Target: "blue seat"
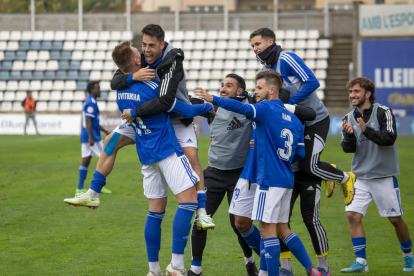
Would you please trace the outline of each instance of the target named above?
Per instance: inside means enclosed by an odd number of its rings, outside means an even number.
[[[87,87],[87,82],[85,81],[78,81],[77,83],[77,87],[76,89],[78,90],[85,91]]]
[[[52,42],[50,41],[42,41],[41,45],[41,49],[44,50],[51,50],[52,48]]]
[[[44,79],[51,80],[57,79],[56,78],[56,76],[55,71],[45,71],[44,75]]]
[[[63,48],[63,42],[61,41],[53,41],[52,44],[52,49],[55,50],[62,50]]]
[[[50,51],[50,59],[53,60],[59,60],[60,58],[60,51]]]
[[[9,80],[10,76],[9,71],[0,71],[0,80]]]
[[[57,71],[56,75],[56,79],[64,80],[67,79],[67,75],[66,70],[61,70]]]
[[[89,75],[90,75],[89,71],[80,71],[78,78],[78,79],[83,80],[89,80]]]
[[[40,42],[38,41],[31,41],[30,45],[30,49],[35,50],[40,50],[41,46]]]
[[[16,54],[16,60],[26,60],[27,52],[25,51],[17,51]]]
[[[21,79],[27,80],[31,80],[33,78],[32,75],[32,71],[23,71],[22,74]]]
[[[78,78],[78,71],[76,70],[70,70],[69,72],[68,70],[67,78],[71,80],[77,80]]]
[[[59,68],[62,69],[69,69],[69,61],[59,61]]]
[[[71,52],[69,51],[61,51],[60,55],[61,53],[60,59],[65,60],[70,60],[71,58]]]
[[[19,44],[19,50],[28,50],[30,49],[30,45],[28,41],[20,41]]]
[[[72,69],[79,70],[81,66],[81,62],[76,60],[72,60],[70,63],[70,64],[69,68]]]
[[[99,100],[104,101],[106,101],[108,98],[108,92],[104,91],[102,92],[101,93],[99,99]]]
[[[4,54],[4,60],[15,60],[16,55],[15,52],[16,51],[5,51]]]
[[[3,61],[1,65],[1,69],[6,70],[12,70],[13,64],[11,61]]]
[[[10,79],[15,80],[20,80],[21,78],[21,72],[19,71],[11,71],[10,74]]]
[[[44,79],[44,75],[43,71],[34,71],[33,74],[33,79],[38,80],[42,80]]]

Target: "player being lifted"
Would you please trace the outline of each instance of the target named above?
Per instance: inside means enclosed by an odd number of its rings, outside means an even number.
[[[256,88],[255,92],[257,104],[244,104],[232,99],[225,99],[213,96],[203,91],[196,91],[196,95],[205,100],[223,108],[245,115],[256,123],[255,144],[251,166],[246,166],[252,173],[252,189],[256,189],[251,219],[260,221],[260,231],[263,238],[261,253],[261,258],[265,259],[267,270],[261,271],[259,275],[279,275],[279,264],[280,250],[279,239],[283,239],[289,248],[305,268],[308,275],[323,275],[314,268],[300,239],[288,228],[289,210],[289,204],[294,181],[294,177],[291,163],[303,158],[305,154],[302,124],[293,114],[286,109],[278,97],[279,91],[283,81],[281,75],[272,70],[265,70],[258,73],[256,77]]]
[[[165,65],[162,61],[167,57],[169,52],[174,49],[171,44],[164,41],[164,32],[159,25],[149,24],[142,31],[143,37],[142,52],[140,63],[148,65],[133,74],[124,74],[119,69],[115,74],[111,84],[112,89],[117,90],[123,90],[136,81],[147,81],[153,79],[159,81],[164,74],[163,70]],[[106,184],[106,179],[112,170],[118,150],[124,147],[135,143],[135,136],[132,127],[126,124],[122,124],[106,137],[104,144],[104,149],[98,162],[96,170],[93,177],[92,183],[96,182],[103,186]],[[192,118],[183,118],[176,114],[172,114],[172,122],[178,140],[196,173],[201,174],[202,170],[197,157],[197,139],[194,128],[191,126]],[[151,100],[135,108],[135,110],[128,110],[129,115],[133,114],[136,117],[144,117],[153,115],[161,112],[160,107],[162,102],[171,105],[171,99],[165,92],[165,90],[160,90],[159,97]],[[198,197],[197,222],[198,227],[202,229],[210,229],[216,227],[211,218],[206,214],[205,203],[207,199],[204,190],[203,178],[196,185]],[[177,94],[177,98],[186,103],[190,103],[184,77],[178,85]],[[100,190],[95,190],[89,189],[88,192],[93,198],[99,196]],[[73,200],[80,206],[85,206],[86,202]]]
[[[397,137],[397,130],[395,118],[390,108],[374,102],[375,98],[375,84],[367,78],[354,78],[349,81],[347,85],[350,100],[355,109],[344,117],[341,145],[345,153],[353,153],[352,166],[352,171],[358,177],[355,185],[356,193],[353,202],[346,209],[354,251],[356,256],[356,260],[351,267],[342,269],[341,272],[369,272],[365,251],[366,245],[365,234],[361,219],[365,216],[369,204],[373,199],[381,217],[387,217],[395,229],[404,258],[404,271],[414,271],[413,263],[412,244],[407,225],[401,217],[404,213],[401,206],[400,192],[396,175],[400,175],[398,150],[395,142]]]

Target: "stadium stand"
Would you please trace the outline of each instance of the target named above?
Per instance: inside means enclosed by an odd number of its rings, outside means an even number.
[[[22,112],[21,102],[24,98],[27,90],[33,91],[33,95],[37,102],[37,112],[80,112],[86,96],[85,91],[88,80],[100,80],[102,94],[98,101],[101,112],[117,112],[116,93],[110,90],[110,81],[114,72],[117,68],[111,57],[112,49],[123,40],[132,40],[132,33],[117,31],[108,32],[84,31],[79,32],[73,31],[32,31],[0,31],[0,112]],[[228,73],[235,72],[246,79],[247,91],[254,92],[254,76],[261,67],[252,50],[248,39],[250,31],[166,31],[166,38],[174,47],[181,48],[185,51],[186,58],[184,62],[189,93],[193,96],[193,91],[196,86],[200,86],[216,96],[220,88],[220,80]],[[308,67],[312,69],[321,83],[321,87],[317,92],[318,96],[323,99],[330,44],[329,40],[319,38],[319,30],[278,30],[276,34],[278,44],[288,51],[293,51],[304,60]]]

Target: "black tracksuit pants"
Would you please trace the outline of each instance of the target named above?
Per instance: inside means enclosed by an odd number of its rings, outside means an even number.
[[[204,184],[207,196],[206,207],[207,214],[213,216],[219,207],[227,192],[227,200],[229,205],[230,205],[235,187],[243,168],[232,170],[220,170],[209,166],[203,173],[204,175]],[[191,238],[191,251],[193,260],[198,261],[202,261],[202,257],[206,244],[208,231],[204,230],[197,230],[196,222],[194,223]],[[234,215],[230,214],[230,223],[238,238],[239,243],[243,251],[245,257],[252,257],[252,249],[247,244],[236,228],[234,222]]]
[[[306,126],[304,131],[305,151],[305,157],[299,161],[300,171],[295,172],[295,180],[290,207],[290,217],[296,200],[300,195],[300,207],[303,220],[307,228],[311,238],[315,252],[318,255],[328,252],[328,241],[325,230],[321,224],[319,217],[319,210],[321,190],[321,180],[331,180],[340,181],[343,176],[343,172],[335,168],[328,163],[319,161],[319,159],[325,146],[325,142],[329,131],[330,119],[328,117],[311,126]],[[285,252],[289,251],[288,247],[280,240],[281,248],[281,252]]]

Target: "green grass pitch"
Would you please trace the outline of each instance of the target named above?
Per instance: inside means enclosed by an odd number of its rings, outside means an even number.
[[[140,165],[133,145],[120,151],[113,172],[107,179],[107,187],[113,191],[113,195],[101,195],[101,207],[95,211],[80,207],[67,206],[63,202],[64,198],[73,196],[77,185],[78,170],[81,160],[79,137],[71,136],[0,136],[0,275],[147,275],[148,269],[144,237],[144,228],[148,207],[143,192]],[[363,221],[367,238],[367,253],[370,275],[403,275],[403,257],[393,228],[386,218],[380,218],[374,204],[371,204],[367,216]],[[208,240],[203,263],[204,276],[245,275],[243,255],[228,220],[227,203],[223,202],[215,217],[216,229],[208,232]],[[351,266],[354,256],[341,190],[337,188],[333,197],[327,200],[323,186],[320,213],[321,221],[327,232],[330,248],[328,260],[333,275],[338,275],[341,268]],[[414,234],[414,207],[412,200],[414,193],[412,164],[414,152],[414,137],[398,137],[397,142],[399,150],[402,175],[398,177],[401,189],[403,207],[406,214],[404,218],[410,229]],[[162,246],[160,254],[160,268],[165,268],[170,262],[172,223],[177,204],[176,199],[171,194],[162,227]],[[346,170],[350,169],[352,154],[344,154],[339,144],[340,137],[328,137],[327,145],[321,159],[333,163]],[[316,266],[316,259],[308,233],[303,224],[297,203],[290,227],[302,240]],[[209,136],[199,136],[199,155],[203,168],[207,167]],[[94,157],[90,165],[86,184],[88,188],[98,159]],[[297,260],[292,258],[294,275],[305,275],[304,269],[300,266]],[[186,269],[190,266],[189,244],[186,250]]]

